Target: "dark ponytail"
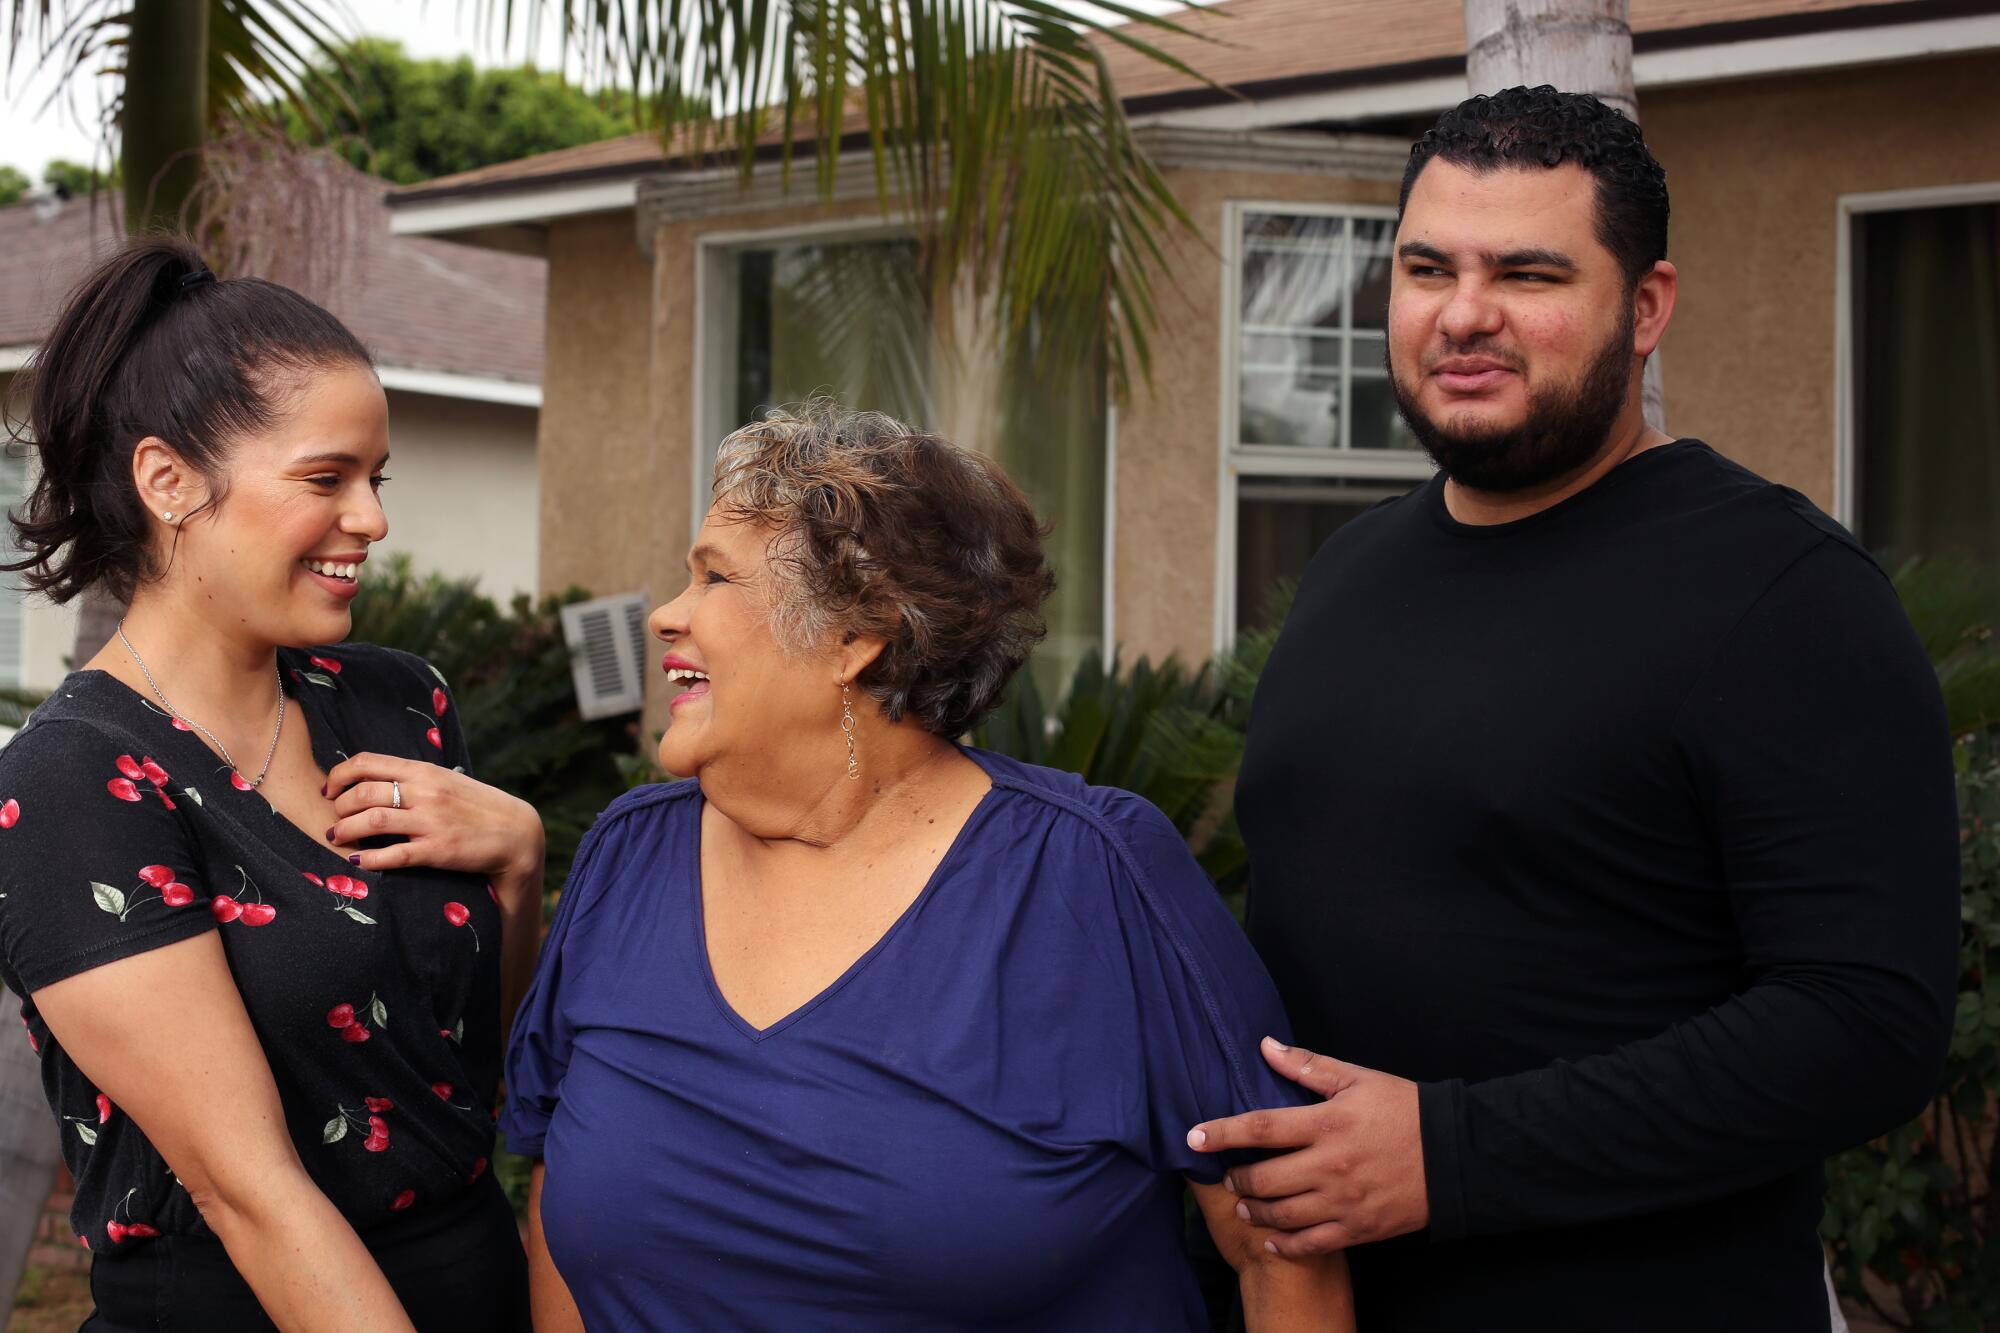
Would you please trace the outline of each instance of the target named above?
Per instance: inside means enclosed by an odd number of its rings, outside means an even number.
[[[275,426],[285,410],[285,394],[297,372],[371,363],[367,351],[335,317],[294,291],[258,279],[211,280],[196,248],[180,237],[156,235],[133,240],[90,272],[72,292],[24,375],[31,396],[26,420],[10,432],[11,442],[39,453],[39,477],[21,515],[8,515],[24,557],[0,570],[25,573],[26,586],[60,603],[100,584],[121,601],[154,576],[148,540],[150,524],[130,473],[135,446],[150,435],[166,442],[209,482],[211,497],[218,497],[224,459],[235,440]]]

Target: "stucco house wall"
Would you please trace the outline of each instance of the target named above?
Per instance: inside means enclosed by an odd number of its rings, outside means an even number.
[[[1800,490],[1823,508],[1834,508],[1838,199],[1845,194],[2000,182],[2000,56],[1984,54],[1659,91],[1641,101],[1647,139],[1668,173],[1673,208],[1669,254],[1682,276],[1680,301],[1664,349],[1663,374],[1670,430],[1700,437],[1759,473]]]

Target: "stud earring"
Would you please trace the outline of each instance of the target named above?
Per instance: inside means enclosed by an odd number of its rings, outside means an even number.
[[[162,511],[161,518],[165,521],[170,523],[174,521],[175,515],[170,511]]]
[[[845,737],[847,749],[846,777],[850,780],[856,780],[860,777],[855,747],[855,719],[851,709],[848,684],[844,680],[841,685],[842,695],[842,705],[840,725]]]

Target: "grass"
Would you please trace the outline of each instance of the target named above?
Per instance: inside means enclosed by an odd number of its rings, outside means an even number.
[[[3,1333],[73,1333],[93,1311],[94,1305],[90,1294],[88,1269],[46,1268],[31,1266],[26,1269],[16,1294],[14,1311]]]

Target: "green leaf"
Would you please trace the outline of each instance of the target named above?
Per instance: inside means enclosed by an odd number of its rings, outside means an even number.
[[[453,1040],[462,1045],[464,1040],[464,1024],[462,1018],[454,1025],[453,1032]]]
[[[82,1122],[73,1122],[79,1137],[86,1145],[94,1146],[98,1140],[98,1133],[95,1127]]]
[[[380,999],[376,998],[370,1004],[370,1014],[373,1024],[378,1028],[385,1027],[388,1019],[386,1007]]]
[[[323,1145],[330,1145],[344,1138],[348,1131],[348,1123],[344,1115],[337,1115],[327,1122],[323,1129],[322,1138]]]
[[[325,688],[338,689],[336,682],[328,675],[318,672],[304,672],[303,679],[314,684]]]
[[[442,685],[449,689],[449,684],[444,675],[436,666],[426,662],[426,665],[439,682]]]
[[[192,787],[183,788],[183,795],[188,798],[194,801],[197,806],[202,806],[204,802],[202,797],[198,790]]]
[[[127,907],[126,896],[123,891],[111,885],[92,881],[91,886],[94,899],[98,907],[105,912],[122,917]]]
[[[349,904],[339,909],[347,916],[360,924],[369,925],[377,924],[375,920]]]

